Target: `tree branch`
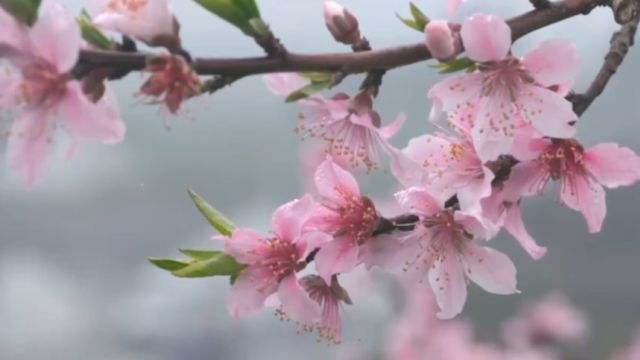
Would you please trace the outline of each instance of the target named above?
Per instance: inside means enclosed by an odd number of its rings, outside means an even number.
[[[593,102],[604,90],[609,81],[622,63],[630,48],[634,44],[634,40],[640,19],[640,17],[637,12],[634,19],[620,27],[620,30],[614,33],[610,41],[610,48],[604,59],[604,62],[600,70],[586,91],[581,94],[573,94],[569,96],[569,100],[573,102],[574,112],[580,117]]]
[[[383,49],[352,53],[343,53],[307,54],[289,53],[282,57],[217,58],[194,58],[194,68],[200,75],[219,75],[244,76],[264,73],[309,71],[359,73],[375,70],[386,70],[423,61],[432,58],[423,42],[413,44]],[[543,9],[536,9],[508,20],[514,41],[519,38],[533,31],[580,14],[587,14],[597,6],[609,4],[609,0],[563,0]],[[103,67],[132,71],[144,69],[148,59],[157,55],[138,53],[124,53],[111,51],[89,50],[81,50],[79,66],[90,67]]]

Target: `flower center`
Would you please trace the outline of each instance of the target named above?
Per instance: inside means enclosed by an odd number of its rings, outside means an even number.
[[[423,220],[423,225],[432,230],[430,245],[430,252],[435,255],[444,254],[450,246],[452,246],[460,251],[463,240],[472,238],[472,237],[461,224],[456,221],[454,216],[455,210],[451,209],[445,209],[431,217]]]
[[[516,58],[511,56],[506,59],[501,61],[483,63],[479,65],[479,70],[484,74],[482,88],[482,96],[489,96],[494,95],[497,92],[507,91],[509,97],[512,101],[516,100],[518,89],[523,83],[531,83],[534,81],[527,71],[523,64]]]
[[[60,74],[48,64],[41,63],[29,66],[23,70],[23,81],[20,86],[22,99],[27,105],[44,106],[53,106],[63,97],[66,91],[66,84],[69,79],[69,74]]]
[[[572,173],[579,172],[584,170],[584,162],[583,158],[584,148],[576,139],[552,139],[552,146],[542,154],[540,156],[539,160],[545,163],[548,168],[550,175],[553,180],[558,180],[562,178],[568,173]]]
[[[339,209],[341,223],[341,227],[336,235],[340,235],[345,234],[355,239],[361,245],[369,239],[378,221],[378,216],[373,202],[368,197],[361,197],[353,196],[348,198],[347,204]]]
[[[279,281],[288,275],[304,267],[304,265],[299,262],[300,258],[298,250],[295,245],[295,244],[288,241],[283,241],[276,238],[265,239],[267,247],[267,252],[263,258],[259,261],[257,265],[264,267],[270,271]]]

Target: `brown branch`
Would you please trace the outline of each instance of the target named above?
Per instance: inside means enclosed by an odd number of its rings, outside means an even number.
[[[548,8],[552,4],[550,0],[530,0],[530,3],[533,5],[535,9],[541,9]]]
[[[621,26],[620,30],[614,33],[610,41],[610,48],[604,59],[604,62],[600,70],[586,91],[581,94],[573,94],[569,96],[569,100],[573,102],[574,112],[580,117],[600,94],[601,95],[611,78],[615,74],[622,63],[630,48],[634,44],[634,40],[640,19],[640,17],[637,12],[635,17],[629,22]]]
[[[381,69],[386,70],[423,61],[432,58],[424,43],[420,43],[355,53],[343,53],[307,54],[289,53],[281,57],[225,58],[194,58],[194,68],[200,75],[220,75],[243,76],[266,73],[311,71],[360,73]],[[538,29],[580,14],[587,14],[596,6],[609,4],[609,0],[565,0],[553,4],[547,8],[534,10],[508,20],[514,40]],[[82,50],[78,66],[91,67],[103,67],[134,71],[144,69],[148,59],[157,55],[137,53],[132,54],[109,51],[89,50]]]

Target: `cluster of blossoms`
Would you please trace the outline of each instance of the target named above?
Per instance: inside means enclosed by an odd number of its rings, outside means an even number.
[[[6,132],[8,139],[8,163],[20,173],[26,183],[31,186],[40,178],[50,162],[54,151],[54,131],[61,128],[67,132],[71,141],[67,155],[73,156],[80,145],[90,142],[99,142],[107,144],[119,143],[124,139],[125,126],[119,115],[119,109],[115,96],[104,81],[112,75],[102,69],[97,69],[83,77],[75,71],[81,49],[93,47],[82,39],[80,26],[74,17],[61,5],[53,1],[46,1],[41,7],[39,16],[31,27],[24,24],[0,7],[0,59],[8,68],[0,70],[0,110],[10,112],[15,119]],[[166,0],[95,0],[90,3],[95,25],[105,30],[114,30],[133,37],[154,46],[163,46],[171,50],[179,49],[178,25]],[[141,90],[141,94],[156,98],[164,95],[163,99],[169,111],[175,114],[184,100],[200,92],[198,77],[181,55],[165,55],[150,63],[147,69],[152,75]]]
[[[320,337],[335,343],[341,342],[343,305],[352,302],[339,277],[359,267],[378,267],[407,276],[414,291],[409,303],[411,314],[425,314],[425,323],[439,329],[437,336],[427,335],[416,350],[401,341],[391,346],[393,354],[417,351],[439,359],[484,358],[503,359],[502,351],[475,343],[467,327],[458,323],[442,324],[431,318],[450,319],[463,312],[470,281],[492,294],[518,294],[515,264],[504,254],[484,245],[504,227],[533,259],[541,259],[547,252],[527,231],[519,209],[524,198],[541,194],[551,180],[558,182],[561,202],[583,214],[590,232],[600,232],[606,215],[605,188],[631,185],[640,179],[640,158],[631,150],[610,142],[586,148],[575,138],[578,117],[566,97],[575,81],[580,63],[575,47],[569,41],[547,40],[521,59],[511,52],[512,31],[505,21],[494,15],[474,14],[459,24],[441,20],[428,22],[425,27],[425,45],[434,58],[445,63],[466,52],[467,72],[444,79],[427,92],[433,105],[429,118],[439,131],[413,138],[403,150],[389,143],[405,122],[403,113],[387,125],[373,106],[378,85],[366,85],[353,96],[342,92],[329,97],[314,94],[298,100],[309,112],[301,114],[297,132],[303,137],[319,138],[326,143],[326,154],[314,173],[315,197],[309,194],[279,207],[273,214],[271,233],[266,235],[251,229],[238,228],[223,239],[225,252],[243,266],[233,281],[229,310],[233,316],[245,316],[273,304],[279,317],[296,322],[303,331],[316,331]],[[81,49],[90,49],[96,45],[83,42],[80,25],[61,5],[46,0],[32,26],[19,21],[0,7],[0,58],[9,68],[0,72],[0,110],[9,110],[16,117],[8,130],[8,160],[30,186],[42,175],[54,152],[53,130],[64,129],[71,137],[70,155],[84,142],[118,143],[126,134],[115,97],[104,81],[124,76],[110,68],[85,69],[78,62]],[[150,75],[139,93],[164,103],[171,113],[177,113],[184,101],[205,91],[187,53],[181,48],[178,23],[167,0],[96,0],[91,4],[92,26],[107,31],[115,31],[170,52],[149,60],[145,69]],[[579,315],[566,309],[560,299],[531,309],[508,324],[511,348],[528,352],[535,341],[572,341],[582,337],[583,328]],[[403,214],[393,218],[384,217],[371,199],[363,195],[352,170],[363,167],[370,171],[386,162],[402,187],[393,198]],[[323,15],[333,38],[359,52],[369,46],[361,34],[356,16],[338,4],[327,0]],[[266,76],[267,86],[281,97],[317,85],[310,74],[283,73]],[[397,331],[407,337],[420,336],[422,330],[399,325]],[[248,20],[256,34],[269,30],[254,17]],[[449,10],[452,15],[463,0],[449,0]],[[125,46],[108,39],[106,49],[118,50]],[[333,74],[330,85],[339,82],[340,74]],[[549,328],[550,319],[559,321]],[[405,359],[412,355],[393,355]],[[308,269],[314,261],[315,272]]]
[[[427,287],[419,283],[427,281],[439,310],[437,318],[452,319],[464,309],[469,281],[494,294],[518,294],[515,265],[505,254],[483,245],[503,228],[513,235],[532,258],[541,259],[548,250],[538,244],[526,230],[519,207],[523,198],[541,194],[550,180],[558,181],[561,202],[582,213],[591,232],[600,232],[606,211],[603,186],[613,188],[634,183],[640,179],[640,158],[631,150],[609,142],[586,149],[575,138],[577,117],[566,97],[575,79],[580,62],[574,46],[565,40],[545,41],[522,59],[511,53],[511,30],[503,20],[493,15],[475,14],[458,25],[436,20],[426,25],[426,44],[436,58],[448,61],[463,49],[473,65],[471,71],[445,79],[434,86],[427,94],[434,104],[429,118],[441,131],[413,138],[405,149],[397,149],[387,141],[402,127],[404,115],[386,127],[373,107],[373,96],[364,88],[353,97],[340,92],[329,99],[314,94],[298,102],[310,109],[310,114],[301,115],[297,129],[302,135],[324,139],[329,158],[318,167],[314,177],[321,204],[313,205],[308,195],[278,210],[274,215],[274,238],[253,234],[250,241],[243,230],[226,241],[227,252],[243,263],[251,264],[234,287],[231,303],[232,313],[239,315],[246,299],[250,299],[253,310],[263,306],[268,295],[276,293],[281,313],[310,330],[317,323],[333,342],[340,338],[339,304],[349,298],[338,282],[338,276],[350,272],[359,265],[412,274],[416,287]],[[371,200],[361,195],[355,177],[337,163],[356,169],[362,165],[370,170],[379,166],[382,152],[387,154],[392,172],[404,189],[394,196],[404,215],[390,220],[381,216]],[[332,36],[352,45],[357,39],[345,35],[357,33],[357,20],[348,11],[334,4],[325,8]],[[266,76],[267,86],[276,94],[286,96],[310,84],[311,80],[304,75],[282,73]],[[307,266],[314,259],[318,275],[310,275],[324,291],[310,289],[304,277],[296,283],[294,274]],[[278,221],[285,209],[306,204],[288,222]],[[331,311],[318,312],[313,305],[312,294],[326,294],[316,305],[331,304]],[[295,236],[282,236],[282,223],[295,224]],[[440,125],[441,115],[446,113],[446,124]],[[392,222],[391,229],[385,228],[385,222]]]

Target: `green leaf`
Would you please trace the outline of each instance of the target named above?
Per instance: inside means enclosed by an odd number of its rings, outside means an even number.
[[[254,0],[193,0],[197,3],[212,13],[218,16],[228,22],[237,27],[246,34],[253,37],[255,33],[249,21],[254,18],[259,17],[260,15]]]
[[[327,72],[301,72],[300,75],[310,80],[315,83],[320,82],[329,81],[333,78],[333,73]]]
[[[440,69],[439,74],[447,74],[456,72],[461,71],[465,71],[470,72],[476,70],[476,63],[468,57],[462,57],[450,61],[436,64],[430,66],[432,67]]]
[[[414,4],[410,2],[410,10],[414,20],[415,24],[420,31],[424,31],[425,27],[429,22],[430,21],[428,17]]]
[[[182,269],[190,265],[191,261],[189,260],[183,260],[164,258],[155,258],[151,257],[147,259],[154,265],[161,269],[173,272],[174,271]]]
[[[294,102],[307,97],[316,93],[320,92],[329,88],[331,84],[331,79],[318,82],[314,82],[288,95],[285,101],[288,102]]]
[[[40,6],[41,0],[0,0],[0,6],[3,8],[15,18],[21,22],[29,26],[33,25],[37,19],[39,6]]]
[[[190,189],[188,191],[189,195],[194,203],[198,209],[213,227],[223,235],[230,236],[235,228],[235,225],[225,216],[219,211],[212,206],[196,193]]]
[[[173,272],[174,276],[192,278],[226,275],[227,276],[236,276],[247,266],[237,262],[233,257],[218,251],[207,259],[193,261],[187,266]]]
[[[411,28],[420,32],[424,32],[424,28],[420,29],[419,27],[413,19],[405,18],[402,17],[398,14],[396,14],[397,18],[403,22],[406,25]]]
[[[76,19],[79,25],[81,30],[83,39],[100,49],[113,49],[114,43],[95,26],[86,10],[82,10],[81,15]]]
[[[252,29],[253,33],[263,39],[268,39],[271,35],[271,31],[268,26],[261,18],[257,17],[249,20],[249,23]]]
[[[185,255],[191,258],[191,259],[200,260],[205,260],[218,255],[220,251],[211,250],[207,250],[185,249],[179,249],[180,252]]]

